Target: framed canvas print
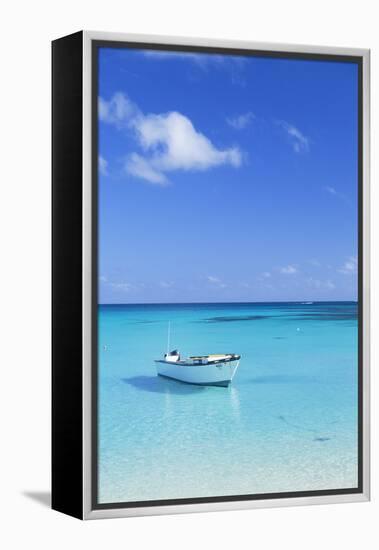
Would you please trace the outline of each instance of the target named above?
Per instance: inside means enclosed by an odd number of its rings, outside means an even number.
[[[369,54],[366,50],[81,32],[53,41],[53,404],[52,492],[53,508],[79,519],[368,500],[369,489]]]

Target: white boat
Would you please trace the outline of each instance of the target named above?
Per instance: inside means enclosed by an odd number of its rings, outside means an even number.
[[[185,359],[181,359],[179,352],[176,350],[165,354],[163,359],[155,361],[158,375],[191,384],[200,385],[207,385],[228,387],[231,382],[239,365],[240,355],[232,354],[216,354],[201,356],[191,356]]]
[[[181,359],[179,352],[176,350],[170,352],[170,331],[171,325],[169,321],[168,325],[167,348],[167,353],[164,354],[164,358],[155,360],[158,375],[164,377],[173,379],[190,384],[201,385],[210,385],[227,387],[231,382],[239,365],[240,355],[232,354],[216,354],[200,356],[191,356],[185,359]]]

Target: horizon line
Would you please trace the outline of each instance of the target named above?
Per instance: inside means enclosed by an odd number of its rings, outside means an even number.
[[[126,302],[100,303],[98,302],[97,306],[118,305],[192,305],[229,304],[268,304],[287,303],[303,305],[309,304],[322,303],[358,303],[358,300],[349,299],[351,300],[296,300],[260,301],[237,301],[223,302],[225,301],[217,302],[216,301],[210,302],[206,301],[196,302]]]

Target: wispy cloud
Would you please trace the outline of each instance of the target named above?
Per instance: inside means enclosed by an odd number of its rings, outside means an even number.
[[[178,59],[187,61],[193,63],[199,67],[203,69],[208,68],[210,64],[214,64],[219,65],[223,63],[223,56],[215,54],[216,55],[199,54],[191,52],[181,52],[158,50],[144,50],[142,53],[143,56],[149,58],[163,60],[174,61]]]
[[[133,285],[127,282],[111,282],[110,281],[109,286],[115,290],[123,291],[124,292],[128,292],[132,290],[133,289]]]
[[[98,161],[99,171],[101,174],[105,176],[108,175],[108,162],[105,158],[100,155],[99,156]]]
[[[226,119],[228,124],[232,127],[237,130],[241,130],[247,127],[255,118],[255,114],[250,111],[233,117],[231,117]]]
[[[136,153],[131,153],[127,158],[125,164],[125,171],[138,178],[140,178],[154,184],[159,184],[163,185],[168,183],[168,180],[165,174],[159,169],[155,169],[151,159],[147,159],[140,155]]]
[[[207,278],[208,282],[215,286],[216,286],[219,288],[226,288],[227,286],[220,278],[210,275],[208,275]]]
[[[321,267],[321,264],[319,260],[315,258],[311,258],[313,259],[308,260],[309,264],[310,264],[315,267]]]
[[[331,186],[324,186],[324,190],[329,194],[337,198],[338,199],[340,199],[350,205],[351,204],[349,199],[346,196],[346,195],[337,190],[335,187]]]
[[[117,92],[109,101],[99,98],[99,116],[101,121],[114,125],[119,129],[126,128],[131,132],[142,151],[141,153],[134,152],[129,154],[126,158],[124,166],[126,172],[151,183],[163,185],[169,182],[167,174],[174,171],[203,171],[222,165],[240,166],[242,162],[242,154],[238,147],[233,147],[226,149],[218,149],[206,136],[196,129],[190,119],[181,113],[174,111],[162,114],[143,114],[137,106],[125,95]]]
[[[331,186],[325,186],[324,188],[329,194],[337,196],[337,192],[335,188]]]
[[[347,274],[355,274],[357,271],[358,264],[357,259],[358,258],[354,256],[350,256],[344,263],[342,267],[338,270],[340,273]]]
[[[295,153],[308,152],[310,148],[310,142],[309,138],[304,135],[298,128],[291,124],[283,120],[277,120],[276,122],[284,131],[288,137],[293,149]]]
[[[268,281],[271,277],[272,276],[271,272],[267,271],[265,271],[261,273],[255,278],[260,282],[268,282]]]
[[[280,273],[288,275],[292,275],[297,273],[298,272],[297,268],[293,265],[286,265],[288,266],[284,266],[279,269]]]
[[[172,281],[160,281],[159,286],[166,289],[171,288],[174,286],[174,282]]]
[[[308,285],[314,288],[319,289],[333,290],[337,287],[336,286],[333,281],[329,280],[324,281],[316,278],[310,277],[305,280],[307,281]]]
[[[103,98],[99,97],[98,102],[98,114],[100,121],[112,124],[119,128],[130,126],[132,120],[139,116],[141,114],[139,109],[136,104],[129,99],[126,95],[120,92],[116,92],[109,101],[104,100]]]
[[[238,56],[224,55],[205,53],[183,52],[163,50],[142,50],[142,55],[147,58],[171,61],[180,60],[188,61],[188,62],[204,71],[207,71],[212,68],[220,69],[233,70],[233,76],[235,69],[242,69],[248,60],[243,56]],[[239,83],[233,81],[232,79],[232,83]]]

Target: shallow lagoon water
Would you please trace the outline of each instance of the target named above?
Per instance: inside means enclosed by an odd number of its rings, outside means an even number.
[[[357,487],[357,304],[352,302],[321,303],[117,305],[99,305],[99,503],[118,502],[337,489]],[[171,348],[179,349],[182,355],[218,353],[239,353],[243,358],[230,388],[192,386],[156,376],[154,359],[161,357],[166,350],[168,321],[171,321]]]

